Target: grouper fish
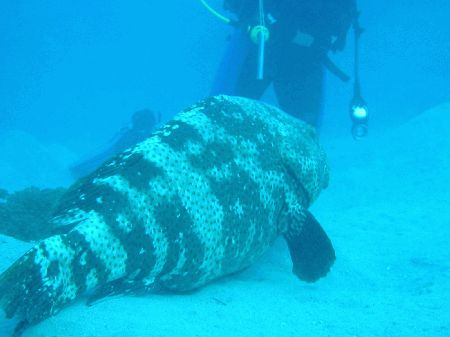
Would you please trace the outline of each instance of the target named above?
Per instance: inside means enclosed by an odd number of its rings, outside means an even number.
[[[151,134],[149,138],[105,162],[98,170],[74,183],[63,196],[51,222],[55,228],[55,235],[39,242],[0,275],[0,306],[7,318],[18,319],[14,335],[54,314],[83,294],[89,294],[97,298],[113,294],[150,291],[158,289],[180,292],[192,291],[220,277],[244,269],[262,256],[280,235],[286,239],[293,265],[293,273],[302,280],[312,282],[327,274],[335,259],[335,253],[328,236],[307,209],[328,184],[329,172],[325,154],[312,127],[272,106],[242,97],[214,96],[203,100],[179,113]]]

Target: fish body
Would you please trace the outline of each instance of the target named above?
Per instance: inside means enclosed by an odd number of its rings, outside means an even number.
[[[38,243],[0,276],[0,305],[8,317],[20,317],[19,329],[38,322],[56,313],[83,293],[94,292],[99,297],[113,293],[163,288],[174,291],[188,291],[198,288],[219,277],[236,272],[254,263],[281,234],[287,239],[296,275],[307,281],[313,281],[327,273],[334,260],[334,251],[326,235],[307,209],[328,183],[328,168],[325,155],[318,142],[313,128],[270,105],[239,97],[217,96],[201,101],[178,114],[144,141],[112,158],[90,175],[77,181],[63,197],[53,220],[58,233]]]

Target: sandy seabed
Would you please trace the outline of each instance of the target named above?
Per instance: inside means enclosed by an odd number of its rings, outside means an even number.
[[[281,239],[257,264],[238,274],[227,277],[188,295],[151,295],[139,297],[113,297],[104,299],[89,307],[80,301],[25,332],[24,337],[56,337],[233,336],[409,336],[450,336],[450,104],[445,104],[422,114],[399,128],[372,135],[366,140],[357,143],[350,139],[323,139],[329,157],[332,173],[330,186],[319,198],[312,210],[331,238],[336,250],[337,260],[330,274],[315,284],[307,284],[300,281],[291,273],[291,265],[287,247]],[[30,245],[0,236],[0,269],[4,269]]]

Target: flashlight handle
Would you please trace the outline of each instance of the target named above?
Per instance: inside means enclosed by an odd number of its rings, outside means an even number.
[[[265,43],[265,34],[262,30],[260,33],[259,31],[258,55],[257,70],[257,79],[261,81],[264,77],[264,63]]]
[[[354,36],[354,96],[360,96],[360,88],[359,69],[360,57],[359,53],[359,49],[360,37],[363,31],[359,23],[359,17],[360,13],[361,12],[357,11],[354,16],[353,24]]]

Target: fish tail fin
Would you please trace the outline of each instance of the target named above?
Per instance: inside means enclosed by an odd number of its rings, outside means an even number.
[[[56,245],[61,241],[61,236],[55,236],[41,242],[30,250],[0,275],[0,307],[4,312],[5,318],[18,320],[15,336],[20,336],[19,330],[24,330],[27,326],[35,324],[52,315],[59,311],[62,305],[76,297],[76,289],[71,290],[68,286],[67,267],[70,260],[64,250],[65,247]]]
[[[27,306],[31,304],[35,287],[39,287],[35,281],[33,283],[32,269],[30,263],[34,248],[20,258],[4,272],[0,276],[0,307],[3,311],[2,324],[2,330],[8,330],[12,332],[7,335],[14,336],[20,336],[24,328],[30,324],[27,318]]]
[[[19,337],[22,333],[23,331],[21,327],[21,322],[23,322],[21,319],[16,317],[12,319],[8,319],[5,317],[5,313],[1,312],[0,313],[0,336],[8,336]]]

